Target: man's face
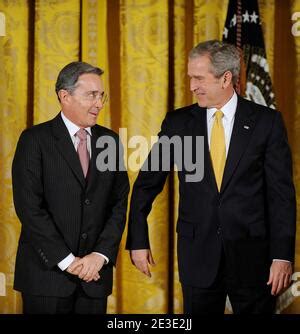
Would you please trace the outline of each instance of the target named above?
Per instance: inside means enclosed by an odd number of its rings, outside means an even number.
[[[101,77],[95,74],[82,74],[78,79],[75,90],[71,93],[64,90],[61,91],[60,100],[61,100],[62,110],[67,118],[68,118],[74,123],[78,126],[84,128],[94,126],[96,123],[98,115],[100,111],[103,107],[103,100],[104,90],[103,83]]]
[[[211,107],[219,107],[223,105],[224,93],[223,80],[223,76],[220,78],[216,78],[211,71],[211,62],[208,56],[204,55],[193,58],[190,58],[188,64],[188,75],[190,78],[190,89],[194,94],[200,107],[210,108]]]

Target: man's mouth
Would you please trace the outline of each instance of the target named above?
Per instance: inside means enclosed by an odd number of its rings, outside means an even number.
[[[194,91],[194,94],[197,96],[203,96],[206,94],[203,92],[201,92],[197,90],[198,91]]]
[[[89,115],[90,113],[93,117],[97,117],[98,116],[98,112],[89,112]]]

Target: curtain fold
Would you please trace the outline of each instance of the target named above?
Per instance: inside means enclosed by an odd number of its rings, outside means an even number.
[[[290,102],[290,110],[282,109],[283,113],[288,112],[293,116],[285,119],[288,129],[288,133],[292,148],[294,172],[294,178],[296,191],[297,207],[297,227],[296,250],[295,271],[300,271],[300,230],[299,226],[300,218],[300,144],[300,36],[293,36],[292,38],[289,32],[288,37],[288,44],[284,46],[285,47],[289,47],[293,53],[288,55],[282,63],[277,65],[282,69],[282,74],[287,67],[289,70],[289,78],[285,82],[281,82],[279,77],[277,82],[278,86],[274,86],[279,90],[284,88],[287,95],[286,97]],[[300,313],[300,299],[296,297],[294,301],[283,313]],[[300,12],[300,0],[291,0],[289,9],[290,17],[296,12]],[[285,31],[291,32],[291,26],[296,22],[294,21],[286,22]],[[282,44],[278,43],[278,48],[280,51],[283,47]],[[291,59],[294,66],[288,65]],[[282,43],[286,40],[282,37]],[[285,107],[284,102],[281,107]],[[290,92],[294,93],[291,96]]]
[[[107,20],[107,0],[98,1],[88,0],[82,0],[81,15],[81,61],[87,62],[104,70],[103,80],[104,86],[110,97],[109,86],[109,74],[110,70],[108,56],[108,44],[107,31],[108,27]],[[99,116],[98,123],[111,128],[110,109],[110,104],[108,103],[101,112]]]
[[[130,0],[124,0],[120,2],[121,42],[121,125],[128,130],[128,139],[132,136],[143,136],[148,139],[141,149],[141,153],[145,157],[149,150],[150,137],[158,133],[162,119],[165,115],[168,103],[168,63],[169,59],[168,12],[168,2],[145,0],[140,1]],[[130,313],[167,313],[168,277],[169,273],[168,266],[168,186],[166,186],[155,202],[149,218],[149,224],[151,247],[156,263],[155,269],[151,267],[152,273],[152,279],[148,278],[133,268],[127,253],[122,259],[122,284],[123,295],[121,312]],[[134,143],[129,140],[128,156],[136,150]],[[129,171],[131,185],[137,176],[137,171]],[[129,165],[132,160],[128,160]]]
[[[34,124],[44,122],[54,117],[58,113],[60,109],[55,90],[55,84],[58,72],[71,61],[77,61],[79,58],[79,51],[80,43],[79,36],[80,28],[79,24],[80,12],[80,1],[69,0],[59,1],[35,0],[34,41],[34,68],[30,70],[34,72],[34,99],[33,120]]]
[[[1,64],[0,77],[0,190],[0,272],[4,273],[6,277],[6,296],[0,296],[0,313],[19,313],[21,310],[21,302],[19,294],[13,290],[13,281],[15,257],[20,229],[20,225],[16,219],[12,199],[11,170],[12,160],[19,135],[22,130],[26,128],[27,122],[28,64],[27,53],[23,51],[28,49],[28,28],[29,12],[27,4],[23,1],[17,1],[13,2],[7,1],[0,1],[0,11],[4,13],[6,17],[6,37],[0,37],[0,60]]]

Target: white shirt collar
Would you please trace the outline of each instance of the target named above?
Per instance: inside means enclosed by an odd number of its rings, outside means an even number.
[[[234,117],[236,111],[238,99],[235,90],[231,98],[230,99],[221,109],[224,114],[224,117],[230,122]],[[218,108],[207,108],[207,118],[208,120],[212,118],[213,118],[214,114],[217,109]]]
[[[70,136],[75,136],[75,135],[80,128],[80,127],[75,124],[68,119],[61,110],[61,116],[70,134]],[[91,127],[88,127],[84,129],[89,133],[90,137],[92,135],[91,131]]]

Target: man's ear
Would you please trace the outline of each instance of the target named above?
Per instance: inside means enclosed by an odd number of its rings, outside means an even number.
[[[61,102],[66,102],[68,98],[69,94],[70,93],[66,90],[64,89],[60,89],[62,90],[59,90],[58,95]]]
[[[223,76],[223,79],[222,86],[224,89],[228,87],[232,82],[232,73],[230,71],[226,71]]]

